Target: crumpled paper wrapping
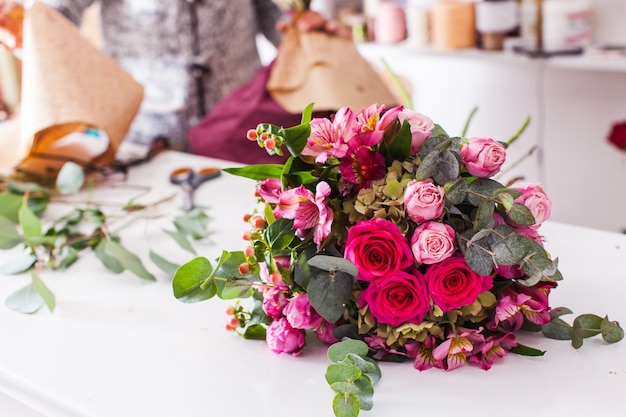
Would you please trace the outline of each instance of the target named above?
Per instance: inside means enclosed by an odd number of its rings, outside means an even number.
[[[65,162],[70,160],[99,167],[111,164],[142,102],[144,89],[110,57],[87,41],[73,24],[58,13],[41,2],[35,2],[26,11],[23,29],[22,96],[19,140],[23,157],[16,168],[33,174],[50,177],[55,175]],[[88,148],[79,146],[69,148],[66,155],[45,156],[47,147],[69,132],[82,129],[87,126],[104,130],[109,137],[109,145],[105,152],[96,156],[90,155]]]
[[[358,111],[375,103],[387,105],[397,105],[398,100],[368,62],[360,54],[351,40],[319,31],[302,32],[290,27],[282,39],[266,88],[274,100],[290,113],[300,113],[309,103],[315,103],[314,110],[331,111],[344,107],[349,107]]]

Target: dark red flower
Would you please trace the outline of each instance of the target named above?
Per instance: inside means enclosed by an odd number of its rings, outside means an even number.
[[[341,173],[346,181],[355,185],[355,189],[359,190],[370,186],[371,181],[379,179],[384,177],[386,170],[386,163],[384,158],[380,153],[373,151],[366,147],[361,147],[353,155],[346,155],[343,159],[339,168]]]
[[[626,150],[626,121],[623,122],[612,124],[611,130],[608,137],[609,142],[618,148],[622,150]]]

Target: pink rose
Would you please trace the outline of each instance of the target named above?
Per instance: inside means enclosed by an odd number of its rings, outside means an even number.
[[[287,305],[284,310],[285,316],[291,326],[296,329],[312,329],[320,325],[323,320],[323,318],[314,310],[309,301],[306,293],[302,293],[295,296]]]
[[[400,112],[399,117],[400,122],[404,122],[404,120],[408,120],[412,137],[411,147],[410,154],[415,156],[420,150],[425,141],[429,138],[434,128],[434,123],[430,118],[418,112],[409,109],[405,109]]]
[[[442,223],[429,221],[418,226],[413,233],[411,241],[411,248],[414,256],[417,262],[423,264],[430,264],[437,263],[453,255],[455,251],[455,234],[454,230],[451,226]]]
[[[345,249],[344,257],[356,265],[359,271],[359,279],[369,281],[377,277],[393,275],[398,271],[406,269],[414,263],[410,248],[406,239],[396,224],[384,219],[376,218],[358,223],[349,229]]]
[[[270,317],[277,318],[283,315],[283,311],[288,303],[287,295],[289,290],[287,286],[283,284],[280,284],[269,288],[263,292],[262,310]]]
[[[279,197],[282,190],[282,185],[280,179],[274,178],[270,178],[265,180],[257,182],[257,192],[262,199],[267,203],[273,204],[277,204],[279,201]]]
[[[406,213],[411,219],[417,223],[435,219],[441,216],[443,212],[445,204],[445,192],[443,187],[435,185],[431,179],[427,179],[423,181],[412,180],[407,185],[404,196],[404,202]]]
[[[285,317],[273,321],[266,331],[266,341],[270,349],[277,354],[284,353],[289,353],[297,357],[301,352],[305,344],[305,331],[301,329],[294,329],[289,323]]]
[[[471,304],[475,302],[478,295],[492,288],[493,281],[491,276],[482,276],[477,274],[468,267],[463,257],[457,256],[446,259],[440,263],[430,265],[425,274],[432,301],[445,312]]]
[[[410,273],[400,271],[380,278],[372,282],[361,294],[360,304],[367,303],[372,316],[377,322],[397,326],[403,323],[413,323],[418,324],[422,322],[425,314],[430,310],[430,302],[423,275],[419,271],[415,270]]]
[[[474,138],[469,140],[469,143],[464,143],[461,148],[460,155],[462,161],[465,165],[468,172],[473,176],[483,178],[490,177],[499,172],[501,167],[506,159],[506,149],[504,145],[490,138]]]
[[[331,323],[325,320],[323,320],[320,324],[315,331],[316,335],[318,339],[327,344],[333,344],[340,341],[334,336],[334,331],[337,326],[335,323]]]
[[[514,200],[515,203],[519,203],[525,205],[531,212],[534,216],[535,222],[531,227],[536,229],[546,220],[550,217],[552,203],[541,187],[537,184],[533,184],[525,182],[518,182],[508,187],[510,188],[522,192],[522,195]]]

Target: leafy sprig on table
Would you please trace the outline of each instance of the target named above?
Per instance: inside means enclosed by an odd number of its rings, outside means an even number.
[[[8,297],[5,304],[10,308],[23,313],[34,313],[44,305],[52,312],[56,305],[55,297],[40,277],[42,269],[65,270],[76,262],[82,252],[90,249],[108,270],[117,274],[127,270],[142,279],[156,281],[155,277],[145,266],[141,259],[122,243],[118,232],[129,224],[140,219],[152,219],[151,209],[173,198],[173,195],[147,205],[136,203],[136,196],[126,203],[114,205],[113,209],[92,201],[76,202],[66,197],[76,194],[85,185],[85,177],[81,167],[73,163],[66,163],[52,185],[1,177],[0,182],[0,250],[13,250],[11,260],[0,265],[0,273],[9,275],[31,271],[31,282]],[[210,218],[201,210],[195,209],[175,217],[173,221],[174,230],[162,230],[185,250],[196,256],[192,241],[206,238],[206,229]],[[180,266],[169,261],[151,249],[148,256],[157,267],[172,276]],[[53,219],[46,210],[50,204],[61,204],[68,207],[70,211]],[[14,251],[21,246],[23,251]]]

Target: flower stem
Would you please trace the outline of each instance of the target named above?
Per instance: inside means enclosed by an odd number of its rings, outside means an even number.
[[[403,85],[395,72],[393,71],[384,58],[380,58],[387,71],[391,76],[404,101],[405,101],[409,109],[414,110],[412,101],[407,91]]]

